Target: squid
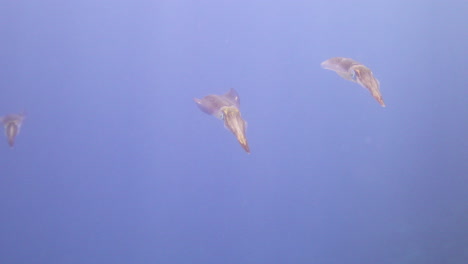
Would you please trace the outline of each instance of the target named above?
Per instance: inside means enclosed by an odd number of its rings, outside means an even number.
[[[363,87],[366,88],[382,107],[386,107],[384,101],[379,89],[380,85],[379,81],[374,77],[372,71],[368,68],[362,64],[350,58],[339,57],[335,57],[325,61],[320,64],[322,68],[335,71],[338,75],[347,80],[358,83]]]
[[[248,153],[250,153],[250,150],[246,136],[246,131],[247,125],[246,121],[242,118],[240,110],[240,100],[239,96],[235,90],[231,88],[226,94],[222,95],[209,95],[202,98],[203,99],[193,98],[198,107],[204,112],[210,115],[212,115],[224,121],[224,126],[233,133],[243,149]]]
[[[5,134],[7,138],[9,146],[13,147],[15,143],[15,139],[18,134],[19,134],[22,123],[25,118],[25,114],[10,114],[0,118],[0,121],[3,125],[5,130]]]

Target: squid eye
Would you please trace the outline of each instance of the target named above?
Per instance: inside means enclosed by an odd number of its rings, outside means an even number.
[[[354,70],[350,70],[350,77],[354,80],[356,80],[356,74]]]
[[[222,120],[224,120],[224,114],[221,110],[218,114],[218,118]]]

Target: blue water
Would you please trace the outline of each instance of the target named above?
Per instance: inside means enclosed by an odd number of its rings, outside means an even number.
[[[464,1],[335,1],[180,1],[174,0],[112,1],[108,0],[58,1],[4,1],[0,1],[0,116],[25,111],[27,115],[13,149],[0,137],[0,263],[137,263],[270,264],[275,263],[468,264],[468,4]],[[192,98],[225,92],[234,87],[240,95],[242,115],[248,123],[247,136],[252,154],[247,155],[221,121],[198,110]],[[350,57],[370,67],[379,81],[387,108],[382,108],[364,88],[320,67],[321,62],[335,56]]]

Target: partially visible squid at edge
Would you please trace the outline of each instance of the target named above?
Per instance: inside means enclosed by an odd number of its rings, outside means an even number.
[[[222,95],[209,95],[202,98],[203,99],[193,98],[198,107],[204,112],[210,115],[212,115],[224,121],[224,126],[233,133],[244,150],[248,153],[250,153],[250,150],[246,136],[246,129],[247,125],[246,121],[242,118],[240,110],[240,99],[236,91],[231,88],[226,94]]]
[[[8,143],[10,147],[13,147],[15,143],[15,139],[19,133],[24,119],[25,119],[25,114],[9,114],[0,118],[0,122],[3,124]]]
[[[350,58],[339,57],[335,57],[325,61],[320,64],[322,68],[335,71],[339,75],[343,78],[347,80],[355,82],[366,88],[382,107],[386,107],[382,96],[380,92],[380,84],[378,80],[374,77],[372,72],[369,68],[358,62]]]

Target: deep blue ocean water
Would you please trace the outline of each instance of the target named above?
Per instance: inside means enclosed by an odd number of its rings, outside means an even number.
[[[358,1],[202,1],[152,0],[14,1],[0,0],[0,116],[25,111],[26,117],[13,149],[0,137],[0,264],[33,263],[149,263],[254,264],[271,263],[364,264],[468,264],[468,4],[464,1]],[[246,154],[220,120],[199,111],[192,99],[225,92],[234,87],[240,95],[242,115],[248,123],[247,136],[252,154]],[[387,107],[382,109],[366,90],[319,66],[322,61],[337,56],[352,58],[370,67],[378,80]]]

